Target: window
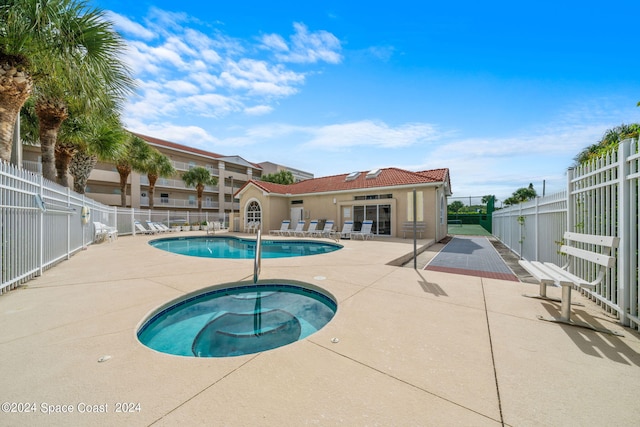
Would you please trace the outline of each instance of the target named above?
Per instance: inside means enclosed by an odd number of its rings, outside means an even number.
[[[354,206],[353,211],[354,231],[360,231],[363,220],[373,220],[372,233],[378,235],[391,235],[391,205],[381,205]]]
[[[160,202],[164,204],[168,204],[169,202],[169,194],[167,193],[161,193],[160,196]]]
[[[196,196],[194,195],[189,195],[188,198],[188,204],[191,205],[195,205],[196,203]]]
[[[356,179],[360,174],[360,172],[353,172],[346,176],[345,181],[352,181]]]
[[[380,175],[381,171],[381,169],[370,170],[366,175],[366,179],[371,179],[375,178]]]
[[[254,200],[248,203],[246,209],[246,215],[245,215],[247,223],[252,222],[261,222],[261,208],[258,202]]]

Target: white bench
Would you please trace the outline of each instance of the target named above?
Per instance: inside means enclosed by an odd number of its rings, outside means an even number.
[[[540,283],[539,294],[535,297],[545,299],[554,300],[546,296],[546,285],[562,286],[561,310],[560,318],[548,319],[538,315],[539,319],[585,327],[602,332],[613,333],[619,336],[619,333],[607,330],[599,329],[587,324],[578,323],[571,320],[571,291],[573,287],[583,288],[593,290],[603,279],[608,269],[615,266],[616,258],[611,256],[613,249],[618,247],[619,237],[599,236],[569,232],[565,232],[564,236],[565,244],[561,246],[560,252],[568,256],[567,262],[561,267],[549,262],[544,262],[520,260],[519,264],[526,270]],[[597,276],[594,281],[589,282],[569,271],[575,258],[594,264],[598,272]],[[600,250],[587,250],[576,247],[576,243],[598,248]]]
[[[402,226],[403,238],[406,238],[406,234],[409,233],[411,234],[409,235],[413,235],[414,229],[414,223],[412,222],[404,222]],[[416,222],[416,233],[419,233],[420,237],[421,239],[422,237],[422,233],[426,231],[426,224],[423,222]]]

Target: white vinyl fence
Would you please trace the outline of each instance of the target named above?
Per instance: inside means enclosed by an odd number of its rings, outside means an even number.
[[[39,275],[47,269],[93,243],[95,231],[93,225],[94,221],[117,227],[119,235],[135,234],[134,220],[139,220],[144,224],[145,220],[164,223],[168,225],[182,225],[205,221],[223,221],[227,218],[219,218],[217,213],[207,213],[184,211],[143,210],[106,206],[67,188],[46,180],[40,175],[0,161],[0,295]],[[90,216],[86,224],[82,219],[83,206],[89,209]]]
[[[559,250],[565,231],[620,237],[620,246],[616,252],[617,266],[609,271],[605,280],[592,291],[582,291],[606,310],[617,315],[621,323],[640,330],[639,306],[640,302],[638,276],[640,231],[638,225],[639,212],[638,195],[640,172],[640,154],[638,148],[638,140],[626,140],[621,142],[618,150],[591,163],[567,171],[567,190],[562,192],[496,211],[493,215],[493,234],[520,257],[530,261],[553,262],[562,266],[566,262]],[[573,273],[593,281],[595,273],[591,265],[585,263],[573,265]]]

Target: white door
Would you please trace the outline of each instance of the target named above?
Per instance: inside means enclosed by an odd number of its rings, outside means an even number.
[[[304,208],[300,207],[293,207],[295,208],[291,208],[291,223],[290,227],[295,229],[295,227],[298,222],[299,221],[303,219],[303,214]]]

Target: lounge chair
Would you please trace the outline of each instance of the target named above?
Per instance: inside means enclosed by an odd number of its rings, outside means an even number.
[[[155,224],[155,223],[148,220],[146,221],[147,227],[148,229],[152,230],[157,233],[164,233],[165,231],[166,230],[162,229]]]
[[[324,227],[322,230],[317,230],[311,234],[314,237],[324,237],[331,238],[333,234],[334,221],[330,220],[329,220],[325,222]]]
[[[154,230],[146,229],[139,221],[135,220],[134,222],[137,232],[144,234],[155,234],[156,232]]]
[[[302,235],[300,234],[303,233],[304,227],[306,223],[307,222],[303,220],[299,220],[297,224],[295,229],[291,230],[290,229],[287,233],[288,236]]]
[[[345,221],[343,225],[343,229],[340,233],[340,237],[343,238],[350,239],[353,227],[353,221]]]
[[[270,230],[270,234],[280,235],[284,235],[288,232],[290,223],[290,220],[283,220],[281,224],[281,228],[278,230]]]
[[[350,234],[352,238],[362,238],[363,240],[370,239],[368,238],[373,239],[373,235],[371,231],[372,226],[374,221],[370,220],[366,220],[364,221],[363,221],[361,230],[356,232],[351,232]]]
[[[207,234],[212,233],[210,234],[215,234],[216,231],[220,231],[220,224],[218,221],[212,222],[207,221],[204,230],[206,230]]]
[[[166,225],[164,223],[158,222],[154,222],[153,224],[158,228],[164,232],[171,232],[175,231],[174,229],[170,228]]]
[[[318,220],[312,220],[309,225],[307,229],[307,230],[302,232],[302,236],[312,236],[316,231]],[[298,235],[300,234],[295,234]]]
[[[104,241],[108,239],[110,242],[117,239],[118,235],[118,231],[116,227],[112,227],[107,225],[100,222],[93,222],[95,231],[94,236],[94,242],[99,243]]]
[[[93,222],[94,228],[94,243],[100,243],[104,241],[107,237],[107,235],[106,230],[103,229],[102,224],[103,223],[97,222]]]

